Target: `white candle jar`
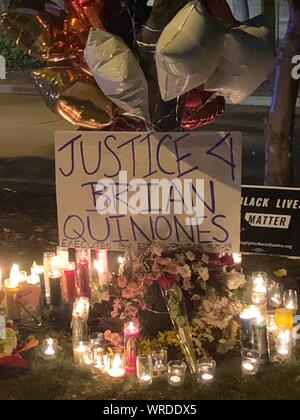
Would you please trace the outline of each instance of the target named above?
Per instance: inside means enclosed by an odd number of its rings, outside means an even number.
[[[58,355],[58,341],[57,339],[47,338],[43,340],[42,347],[42,356],[44,360],[49,361],[53,361],[57,359]]]
[[[206,384],[211,384],[213,381],[215,377],[216,369],[216,361],[215,361],[211,359],[202,359],[204,360],[199,360],[197,363],[197,382],[205,385]]]
[[[146,355],[139,355],[137,358],[137,367],[136,365],[137,376],[139,383],[145,385],[151,385],[153,380],[153,366],[151,353]]]
[[[242,372],[243,376],[254,376],[258,373],[260,362],[260,357],[258,352],[254,350],[246,350],[245,348],[242,352],[242,363],[241,368],[242,366]]]
[[[167,375],[167,379],[169,384],[176,387],[183,385],[185,378],[187,366],[185,362],[179,361],[170,361],[168,364]]]

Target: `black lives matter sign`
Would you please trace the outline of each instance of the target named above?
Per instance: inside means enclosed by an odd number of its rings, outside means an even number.
[[[242,189],[242,213],[241,252],[252,252],[268,254],[296,256],[300,256],[300,189],[254,186],[244,186]]]

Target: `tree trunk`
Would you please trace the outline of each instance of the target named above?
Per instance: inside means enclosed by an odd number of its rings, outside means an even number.
[[[266,147],[265,183],[268,185],[279,186],[291,186],[293,183],[293,170],[292,143],[294,128],[296,104],[299,88],[299,80],[292,79],[292,71],[293,67],[292,60],[294,56],[300,54],[300,0],[289,0],[290,14],[288,28],[284,43],[280,49],[277,60],[276,71],[272,103],[265,129]]]
[[[233,12],[234,16],[238,21],[243,22],[249,19],[249,9],[248,0],[233,0],[232,5],[233,3]]]
[[[140,49],[139,53],[141,60],[141,65],[145,74],[149,85],[150,107],[150,111],[155,130],[168,131],[176,131],[180,128],[177,119],[177,101],[163,102],[159,91],[154,53],[155,47],[152,46],[158,41],[160,33],[159,31],[164,29],[164,28],[184,5],[190,1],[188,0],[155,0],[150,18],[149,19],[146,26],[142,30],[140,36],[140,40],[143,45]]]

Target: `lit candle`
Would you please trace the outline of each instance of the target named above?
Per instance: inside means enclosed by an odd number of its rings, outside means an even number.
[[[184,383],[187,365],[183,362],[179,361],[170,361],[168,364],[168,368],[167,377],[168,383],[173,386],[180,386]]]
[[[124,325],[124,345],[125,349],[126,369],[127,374],[135,374],[136,370],[137,351],[138,349],[136,338],[139,336],[139,320],[127,322]]]
[[[291,358],[292,354],[292,335],[290,330],[281,330],[278,332],[276,345],[277,351],[277,353],[279,360],[288,360]]]
[[[49,304],[50,298],[50,291],[49,276],[49,272],[51,269],[51,267],[52,261],[55,256],[56,255],[52,252],[44,252],[43,255],[43,262],[44,274],[45,290],[46,300]]]
[[[259,369],[259,355],[258,351],[254,350],[250,350],[244,349],[242,351],[242,371],[243,375],[248,376],[252,376],[256,375]]]
[[[206,384],[210,384],[214,379],[216,371],[216,363],[214,360],[210,359],[202,359],[197,362],[197,380],[199,383]]]
[[[111,365],[109,367],[107,372],[110,377],[115,378],[122,378],[125,374],[125,370],[123,366],[123,362],[121,357],[120,354],[117,354],[113,356]]]
[[[69,252],[68,248],[66,248],[58,246],[57,249],[57,253],[56,251],[57,256],[60,260],[62,265],[67,265],[69,262]]]
[[[266,273],[258,272],[252,274],[252,303],[257,304],[261,304],[265,303],[266,298],[267,294],[267,288],[268,278]]]
[[[47,302],[46,297],[45,280],[44,275],[44,267],[41,265],[37,265],[35,261],[34,261],[31,268],[31,275],[34,276],[38,276],[39,278],[39,282],[41,289],[41,300],[40,298],[41,303],[41,307],[46,306]]]
[[[58,342],[56,339],[48,338],[43,341],[43,359],[49,361],[57,359],[57,356]]]
[[[13,264],[13,265],[10,272],[10,277],[5,282],[5,286],[7,310],[7,314],[8,318],[14,320],[18,320],[21,318],[20,307],[16,301],[15,298],[16,295],[19,290],[19,276],[20,272],[19,267],[17,264]]]
[[[242,255],[239,253],[234,253],[233,256],[233,258],[235,265],[241,265],[242,263]]]
[[[83,357],[89,346],[89,343],[87,342],[79,342],[78,346],[75,346],[73,349],[74,364],[77,365],[83,365],[84,363]]]

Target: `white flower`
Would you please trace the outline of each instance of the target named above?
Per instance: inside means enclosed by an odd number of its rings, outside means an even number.
[[[189,265],[187,264],[183,265],[185,266],[180,267],[179,271],[180,275],[184,278],[188,278],[190,279],[192,275],[191,269]]]
[[[227,286],[229,290],[235,290],[240,288],[244,286],[246,282],[246,279],[244,275],[238,272],[232,272],[227,274]]]
[[[201,265],[199,265],[196,270],[201,280],[204,280],[202,281],[206,282],[208,281],[210,277],[209,276],[209,272],[208,268]]]

